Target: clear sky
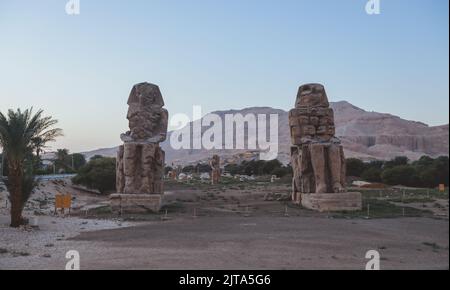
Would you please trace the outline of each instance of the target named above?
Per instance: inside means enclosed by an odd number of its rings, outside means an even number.
[[[119,134],[127,130],[126,103],[132,85],[145,80],[160,85],[169,113],[191,113],[192,105],[201,105],[205,113],[216,110],[242,108],[252,106],[268,106],[288,110],[293,106],[298,85],[310,82],[319,82],[325,85],[331,101],[346,100],[366,110],[392,113],[406,119],[421,121],[431,125],[446,124],[449,120],[449,13],[449,0],[381,0],[381,15],[368,15],[365,10],[366,0],[132,0],[81,0],[80,15],[70,16],[65,13],[66,0],[0,0],[0,109],[3,113],[9,108],[39,107],[59,120],[66,136],[58,141],[55,147],[79,151],[115,146],[120,143]]]

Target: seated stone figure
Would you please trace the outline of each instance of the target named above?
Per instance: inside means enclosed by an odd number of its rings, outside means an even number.
[[[158,144],[166,139],[168,120],[168,114],[167,110],[163,108],[164,102],[159,87],[156,85],[148,83],[141,83],[134,86],[131,91],[128,101],[128,109],[127,118],[129,121],[129,131],[121,135],[121,138],[124,143],[119,149],[117,160],[117,167],[116,188],[118,193],[129,194],[163,194],[163,188],[164,162],[165,154]]]
[[[308,84],[300,87],[297,97],[295,108],[290,111],[289,116],[289,123],[291,132],[291,140],[293,145],[291,149],[291,160],[294,172],[293,183],[293,198],[294,202],[300,203],[302,193],[340,193],[345,192],[345,160],[343,150],[339,139],[335,137],[334,114],[333,110],[329,106],[328,99],[324,87],[319,84]]]
[[[211,175],[211,182],[213,185],[219,183],[221,175],[220,162],[220,157],[217,155],[213,155],[212,159],[209,163],[212,170]]]

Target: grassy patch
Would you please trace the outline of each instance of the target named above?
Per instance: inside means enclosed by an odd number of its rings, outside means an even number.
[[[406,189],[396,188],[374,189],[354,188],[349,188],[349,191],[354,191],[361,192],[365,198],[378,198],[401,199],[434,199],[449,199],[448,191],[440,192],[436,189],[416,188],[410,188]]]
[[[112,214],[112,210],[110,206],[103,206],[101,207],[100,207],[89,210],[89,214],[99,215],[106,214]]]
[[[38,199],[37,202],[39,203],[39,207],[41,207],[41,208],[46,206],[48,205],[48,201],[43,199]]]
[[[449,199],[449,195],[448,188],[443,192],[438,191],[440,190],[434,189],[424,189],[418,188],[416,189],[408,189],[404,192],[409,193],[415,195],[425,196],[429,196],[430,198],[439,199]]]
[[[421,243],[426,246],[430,247],[435,251],[439,250],[440,249],[442,248],[437,244],[435,243],[425,242]]]
[[[174,201],[176,202],[173,202],[166,204],[161,208],[161,212],[163,212],[167,210],[169,212],[179,211],[179,210],[184,208],[184,206],[182,202]]]
[[[360,211],[335,213],[331,216],[338,218],[378,218],[386,218],[409,217],[418,217],[427,216],[432,214],[430,211],[406,207],[401,207],[394,204],[386,200],[372,199],[364,199],[363,202],[363,210]]]
[[[389,199],[389,201],[393,202],[409,204],[412,203],[430,203],[435,202],[435,199],[424,197],[406,197],[402,199],[402,198]]]
[[[17,252],[14,252],[12,253],[14,257],[18,257],[21,256],[23,257],[30,256],[30,253],[21,251]]]

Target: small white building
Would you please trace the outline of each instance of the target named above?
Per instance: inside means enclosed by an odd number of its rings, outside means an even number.
[[[203,180],[209,180],[210,178],[210,174],[206,172],[200,174],[200,179]]]

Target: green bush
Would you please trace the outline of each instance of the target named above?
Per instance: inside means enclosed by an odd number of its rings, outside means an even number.
[[[387,169],[382,172],[381,176],[383,183],[390,185],[416,186],[420,184],[420,179],[417,174],[416,170],[413,166],[409,165],[399,165],[401,166],[396,166]]]
[[[72,153],[71,160],[73,157],[73,170],[77,171],[86,164],[86,160],[83,154],[77,153],[73,154]]]
[[[348,175],[359,176],[364,180],[370,182],[382,182],[391,185],[401,185],[417,187],[426,187],[431,188],[436,187],[440,184],[445,184],[447,187],[449,183],[449,158],[446,156],[442,156],[435,159],[428,156],[423,156],[418,160],[410,163],[406,157],[397,157],[389,161],[380,161],[376,160],[368,163],[364,163],[364,168],[360,175],[356,175],[356,172],[352,172],[360,170],[362,161],[357,161],[357,159],[347,159],[347,169],[351,171]]]
[[[292,169],[289,165],[285,167],[279,160],[275,159],[275,160],[266,161],[262,160],[258,160],[244,161],[240,164],[229,164],[225,166],[225,171],[233,175],[237,174],[244,175],[254,175],[258,176],[263,175],[277,175],[278,177],[282,177],[288,174],[292,173]]]
[[[427,187],[434,187],[438,184],[440,183],[439,180],[438,172],[433,168],[426,168],[419,172],[419,176],[420,180],[422,186]]]
[[[290,174],[291,174],[291,170],[288,169],[290,168],[284,167],[278,167],[280,168],[275,168],[271,173],[271,175],[274,175],[280,178],[284,177]]]
[[[353,176],[360,177],[365,167],[365,165],[363,161],[355,158],[348,158],[346,161],[346,166],[347,176]]]
[[[116,180],[116,158],[109,158],[101,157],[90,161],[84,166],[80,168],[78,173],[72,180],[74,184],[83,185],[90,189],[97,189],[102,195],[115,190]]]
[[[361,177],[364,180],[370,182],[380,182],[382,181],[381,177],[382,171],[383,173],[382,169],[375,167],[369,167],[362,172]]]
[[[164,170],[166,176],[168,174],[169,172],[175,170],[170,166],[166,166]]]
[[[191,174],[195,172],[195,167],[193,165],[189,165],[187,166],[183,168],[182,167],[182,172],[187,174]]]
[[[408,158],[404,156],[398,156],[391,160],[384,163],[384,168],[392,168],[397,166],[401,166],[408,165]]]
[[[434,160],[432,165],[435,169],[437,173],[438,179],[440,184],[445,184],[447,187],[449,184],[449,157],[445,156],[441,156]]]

